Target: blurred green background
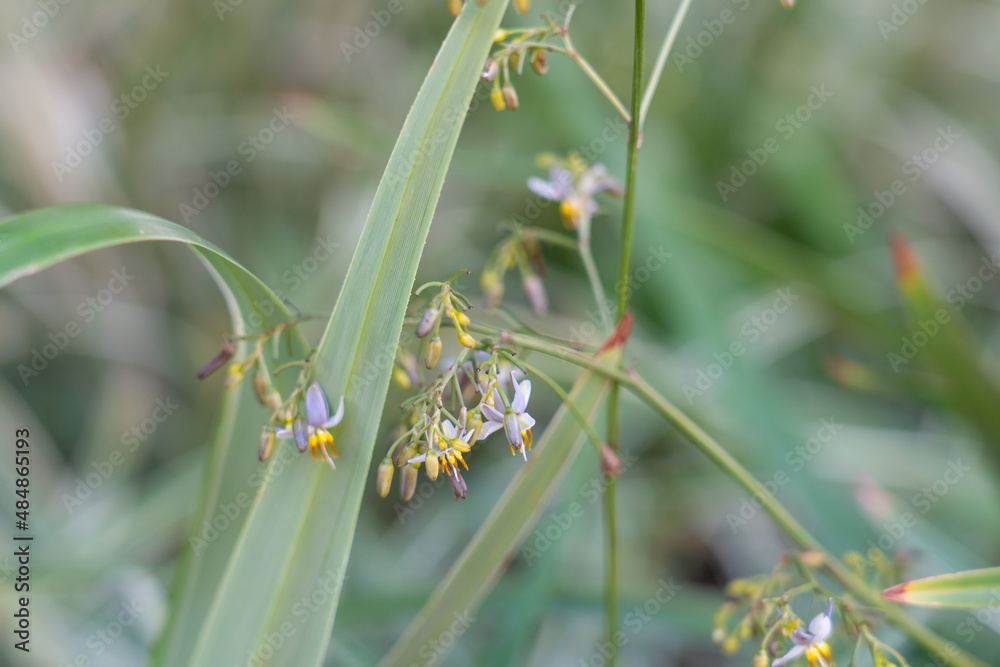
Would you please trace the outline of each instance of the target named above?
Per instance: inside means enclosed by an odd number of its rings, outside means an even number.
[[[881,549],[905,555],[908,577],[996,564],[1000,542],[1000,447],[995,254],[1000,248],[1000,6],[990,1],[803,1],[789,13],[775,0],[707,0],[692,7],[654,102],[640,153],[634,306],[639,324],[629,354],[640,372],[732,449],[834,551]],[[305,312],[327,313],[333,305],[395,136],[451,20],[443,1],[402,0],[402,12],[388,13],[388,2],[103,2],[6,0],[0,7],[0,216],[61,202],[90,201],[126,205],[181,222],[222,247]],[[0,663],[141,665],[162,627],[222,388],[222,377],[197,382],[196,370],[217,351],[230,320],[210,276],[184,247],[139,245],[93,254],[21,280],[0,295],[0,434],[32,430],[34,650],[26,656],[1,643]],[[789,543],[723,475],[642,406],[626,400],[622,443],[632,462],[619,484],[624,665],[746,665],[753,648],[726,659],[710,641],[711,617],[727,580],[769,570]],[[424,254],[419,281],[472,269],[458,287],[478,298],[478,272],[511,216],[536,217],[525,184],[539,152],[583,151],[621,177],[627,141],[610,106],[571,62],[553,56],[546,77],[526,73],[517,83],[522,109],[497,114],[481,88],[459,144]],[[594,455],[587,449],[527,545],[540,553],[521,552],[472,622],[459,624],[446,665],[601,665],[602,489]],[[402,631],[490,509],[521,462],[489,443],[472,452],[468,500],[457,504],[445,482],[422,482],[409,505],[367,493],[328,659],[330,665],[373,665]],[[550,317],[534,319],[512,276],[505,303],[530,325],[555,336],[600,342],[587,283],[574,254],[546,252]],[[624,99],[630,81],[632,12],[627,3],[590,1],[577,8],[572,32],[576,45]],[[949,321],[930,334],[925,310],[897,290],[889,243],[893,231],[913,242],[927,282],[950,311]],[[917,617],[990,663],[1000,663],[1000,615],[981,611],[983,629],[967,633],[969,613],[916,611]],[[620,203],[608,198],[593,228],[595,253],[610,290],[617,263]],[[14,519],[11,462],[0,467],[1,530],[8,545]],[[648,7],[648,44],[656,50],[677,5],[673,1]],[[558,399],[537,382],[533,411],[544,426]],[[650,614],[638,612],[671,577],[681,592]],[[0,560],[3,612],[13,609],[13,560]],[[382,423],[386,444],[406,391],[392,389]],[[555,0],[534,3],[529,17],[508,16],[509,25],[532,25],[540,12],[565,12]],[[936,664],[890,631],[884,635],[920,665]],[[548,207],[534,222],[561,230],[556,211]],[[568,386],[573,369],[542,363]],[[641,274],[648,258],[666,254],[662,267]],[[585,509],[570,522],[563,515],[574,501]],[[837,644],[834,657],[848,664],[848,646]]]

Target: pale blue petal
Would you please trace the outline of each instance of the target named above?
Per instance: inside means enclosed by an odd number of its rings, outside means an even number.
[[[311,426],[321,426],[330,418],[329,409],[329,405],[324,392],[318,382],[313,381],[308,388],[306,394],[306,413],[308,421]]]
[[[483,440],[495,432],[503,427],[502,422],[489,421],[484,424],[479,435],[478,440]]]
[[[482,414],[489,420],[495,422],[502,422],[504,417],[503,413],[487,403],[483,403],[481,407]]]

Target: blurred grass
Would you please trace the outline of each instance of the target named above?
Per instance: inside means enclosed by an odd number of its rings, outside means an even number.
[[[791,13],[772,2],[754,0],[681,72],[670,62],[646,127],[638,193],[637,266],[660,244],[674,256],[633,295],[638,322],[630,355],[663,394],[688,408],[683,389],[734,341],[748,342],[741,330],[786,285],[802,296],[691,407],[696,416],[763,479],[791,468],[785,457],[816,434],[820,419],[834,418],[845,427],[778,493],[804,523],[837,549],[864,549],[906,510],[920,520],[895,546],[912,551],[909,576],[997,564],[1000,521],[997,468],[984,462],[999,443],[937,391],[964,378],[924,349],[897,375],[886,360],[914,330],[892,275],[889,232],[900,232],[915,244],[929,284],[944,297],[999,249],[1000,49],[996,40],[1000,9],[985,0],[927,3],[885,40],[876,22],[890,15],[891,3],[800,1]],[[123,204],[183,222],[179,208],[231,159],[244,169],[190,224],[307,311],[330,311],[396,133],[450,21],[443,2],[411,2],[348,63],[341,49],[385,2],[243,4],[220,21],[210,3],[110,2],[66,5],[19,51],[0,49],[0,215],[77,199]],[[136,596],[149,610],[100,656],[106,665],[136,664],[162,627],[166,584],[176,566],[191,496],[222,392],[219,379],[198,384],[193,376],[230,324],[204,273],[179,249],[137,247],[94,254],[25,279],[0,293],[1,424],[4,431],[27,424],[37,433],[33,483],[40,494],[39,526],[65,532],[80,554],[54,554],[38,563],[39,653],[27,661],[0,648],[4,664],[55,664],[93,653],[86,638],[113,620],[123,600]],[[768,569],[785,543],[764,517],[733,532],[725,520],[744,500],[728,483],[638,405],[626,403],[622,442],[642,457],[620,483],[623,595],[641,604],[667,575],[690,584],[691,597],[679,597],[628,643],[621,664],[746,665],[747,655],[724,659],[708,644],[710,610],[725,579]],[[485,99],[467,121],[417,278],[434,279],[480,265],[498,237],[497,222],[525,211],[525,181],[538,151],[567,151],[592,142],[613,112],[570,64],[554,58],[544,79],[527,73],[518,83],[521,111],[496,114]],[[410,514],[367,493],[328,664],[370,664],[382,657],[481,523],[519,466],[502,451],[483,447],[469,476],[470,499],[460,505],[438,487]],[[576,665],[600,638],[600,511],[590,509],[562,538],[550,564],[515,561],[445,664],[495,652],[497,663]],[[628,86],[630,13],[617,4],[585,2],[576,13],[574,41],[621,95]],[[554,335],[571,336],[592,308],[582,274],[570,255],[551,255],[546,280],[555,312],[543,323],[532,319],[512,282],[506,300],[529,322]],[[177,398],[184,415],[168,420],[71,516],[61,500],[166,393]],[[122,264],[137,276],[27,387],[17,371],[53,332],[82,319],[77,306],[99,292]],[[998,281],[985,281],[960,310],[978,344],[967,354],[983,377],[996,383]],[[61,183],[50,166],[104,117],[115,119],[115,130]],[[781,149],[724,203],[716,183],[772,135]],[[299,117],[250,163],[237,147],[285,105]],[[594,228],[594,251],[605,276],[613,276],[619,211],[612,201]],[[952,125],[962,137],[914,182],[902,170],[907,159],[931,146],[938,128]],[[843,229],[898,178],[907,191],[852,244]],[[141,82],[147,64],[171,73],[126,119],[115,117],[111,102]],[[824,82],[835,95],[786,140],[774,125]],[[938,479],[957,456],[975,469],[923,513],[912,499]],[[740,7],[729,0],[695,3],[677,44],[681,52],[723,9]],[[831,356],[850,358],[881,380],[882,391],[841,382],[827,371]],[[0,6],[0,24],[13,31],[38,7],[26,0]],[[676,2],[649,7],[650,43],[661,38]],[[969,646],[989,662],[1000,659],[994,630],[986,629]],[[624,134],[598,155],[613,172],[622,174]],[[581,469],[578,483],[564,483],[554,507],[578,498],[593,469]],[[934,613],[934,627],[954,638],[963,613]],[[381,429],[387,439],[404,393],[392,390]],[[320,239],[337,245],[330,259],[308,264]],[[563,367],[535,360],[568,386],[573,379]],[[552,209],[540,214],[539,225],[561,227]],[[555,397],[539,388],[539,405],[554,410]],[[531,13],[559,8],[556,2],[535,2]],[[9,534],[11,504],[0,501]],[[508,620],[522,611],[533,623]],[[461,287],[475,293],[476,275]]]

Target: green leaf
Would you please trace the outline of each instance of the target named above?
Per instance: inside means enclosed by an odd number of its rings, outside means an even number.
[[[966,608],[986,608],[997,604],[1000,593],[1000,567],[995,567],[934,576],[903,583],[883,591],[883,596],[887,599],[906,604],[924,606]]]
[[[389,161],[336,306],[316,356],[313,375],[334,402],[345,396],[345,418],[334,434],[341,454],[336,472],[301,456],[290,462],[274,461],[271,476],[257,490],[258,496],[189,659],[164,660],[160,664],[207,666],[243,664],[255,656],[273,664],[305,666],[321,664],[330,636],[390,376],[394,354],[420,256],[448,166],[483,65],[507,4],[506,0],[492,0],[483,6],[468,3],[448,34],[418,94]]]
[[[417,616],[381,663],[379,667],[407,667],[416,657],[427,654],[429,643],[434,641],[438,651],[442,645],[437,639],[457,622],[466,622],[509,564],[512,554],[523,542],[543,512],[586,438],[567,406],[562,405],[536,444],[528,461],[508,487],[484,523],[453,565]],[[609,384],[605,377],[586,371],[579,377],[570,393],[570,398],[584,414],[595,414],[604,401]],[[612,368],[622,352],[617,346],[604,354],[602,360]]]
[[[273,327],[291,316],[280,300],[264,283],[222,251],[184,227],[145,213],[95,204],[73,204],[42,209],[19,215],[0,223],[0,287],[63,261],[99,249],[144,241],[167,241],[185,243],[200,256],[217,282],[231,311],[234,333]],[[232,504],[245,490],[246,482],[259,466],[255,454],[261,419],[265,419],[247,385],[226,394],[209,452],[197,511],[192,518],[197,536],[205,521],[211,521],[220,511],[220,504]],[[243,508],[224,517],[228,527],[196,550],[186,542],[182,559],[180,583],[174,590],[175,619],[181,617],[184,621],[172,623],[166,635],[174,639],[169,646],[161,646],[169,660],[183,663],[186,650],[202,623],[247,513]]]

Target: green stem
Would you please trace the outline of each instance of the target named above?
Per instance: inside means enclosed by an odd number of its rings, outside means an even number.
[[[682,0],[675,15],[659,52],[649,81],[644,92],[638,115],[638,125],[640,135],[650,107],[668,58],[680,28],[691,4],[691,0]]]
[[[589,241],[585,243],[582,237],[577,247],[592,289],[593,294],[598,310],[603,313],[606,333],[609,335],[612,329],[611,322],[611,313],[604,312],[609,306],[599,273],[597,270],[590,246]]]
[[[893,624],[897,626],[930,653],[948,655],[950,667],[987,667],[985,663],[959,649],[909,617],[901,607],[884,599],[879,590],[873,588],[852,570],[831,554],[766,490],[746,468],[682,411],[661,395],[636,373],[609,366],[588,355],[533,337],[503,331],[499,333],[502,342],[538,352],[563,360],[601,375],[624,387],[672,424],[725,473],[761,502],[763,508],[801,549],[824,552],[828,570],[844,587],[859,599],[877,609]],[[494,328],[472,324],[469,328],[481,333],[498,333]]]

